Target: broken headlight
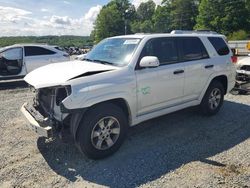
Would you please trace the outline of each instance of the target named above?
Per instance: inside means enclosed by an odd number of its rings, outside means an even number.
[[[56,105],[60,105],[61,102],[72,93],[71,86],[63,86],[65,87],[60,87],[56,89]]]

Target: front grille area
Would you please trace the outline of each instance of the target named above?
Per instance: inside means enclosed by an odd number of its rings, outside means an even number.
[[[250,71],[250,66],[248,65],[243,65],[241,68],[241,70]]]
[[[34,106],[40,113],[46,117],[50,117],[53,116],[54,112],[54,107],[56,106],[54,105],[59,106],[62,101],[70,94],[66,87],[59,87],[57,88],[44,88],[36,90],[36,96],[34,102]]]
[[[41,114],[47,117],[50,116],[53,111],[52,109],[53,105],[52,105],[54,100],[55,90],[56,89],[48,88],[42,88],[44,89],[39,89],[35,92],[37,92],[35,100],[35,107],[39,110]]]
[[[246,75],[247,74],[238,73],[236,76],[236,80],[245,82],[249,82],[250,80],[250,76]]]

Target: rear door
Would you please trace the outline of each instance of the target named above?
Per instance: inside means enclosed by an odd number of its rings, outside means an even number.
[[[52,61],[54,54],[56,54],[57,53],[53,51],[42,47],[34,46],[25,46],[24,49],[25,59],[25,63],[27,71],[28,72],[32,71],[33,70],[42,66],[44,66],[50,64]]]
[[[137,102],[138,100],[137,108],[138,116],[146,114],[152,112],[164,109],[181,103],[182,101],[184,85],[184,64],[179,62],[179,58],[176,40],[171,37],[167,38],[155,38],[148,41],[143,49],[139,60],[146,56],[157,56],[160,62],[160,66],[155,68],[143,68],[138,67],[136,71],[137,85]]]
[[[185,75],[184,92],[184,96],[183,98],[184,102],[192,101],[193,100],[198,99],[199,96],[205,86],[210,74],[206,70],[212,71],[213,67],[214,68],[205,47],[204,46],[200,38],[198,37],[180,37],[179,36],[178,41],[180,52],[181,60],[185,65]]]

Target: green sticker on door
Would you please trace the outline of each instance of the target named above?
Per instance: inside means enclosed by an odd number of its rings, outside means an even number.
[[[140,93],[144,95],[149,95],[151,93],[151,89],[148,85],[147,87],[144,87],[137,90],[137,93]]]

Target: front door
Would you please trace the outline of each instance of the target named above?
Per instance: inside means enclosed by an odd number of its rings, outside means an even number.
[[[23,62],[23,49],[20,47],[16,47],[14,48],[6,49],[6,50],[0,53],[0,76],[15,76],[20,74],[22,70]]]
[[[143,115],[152,112],[156,111],[176,105],[181,103],[183,95],[184,89],[184,78],[185,74],[184,70],[185,68],[183,63],[179,63],[179,58],[177,48],[176,40],[172,38],[155,38],[157,39],[152,39],[147,42],[143,50],[139,60],[143,57],[148,56],[157,56],[160,62],[160,66],[155,68],[149,68],[141,69],[140,67],[136,69],[137,87],[137,116]]]

